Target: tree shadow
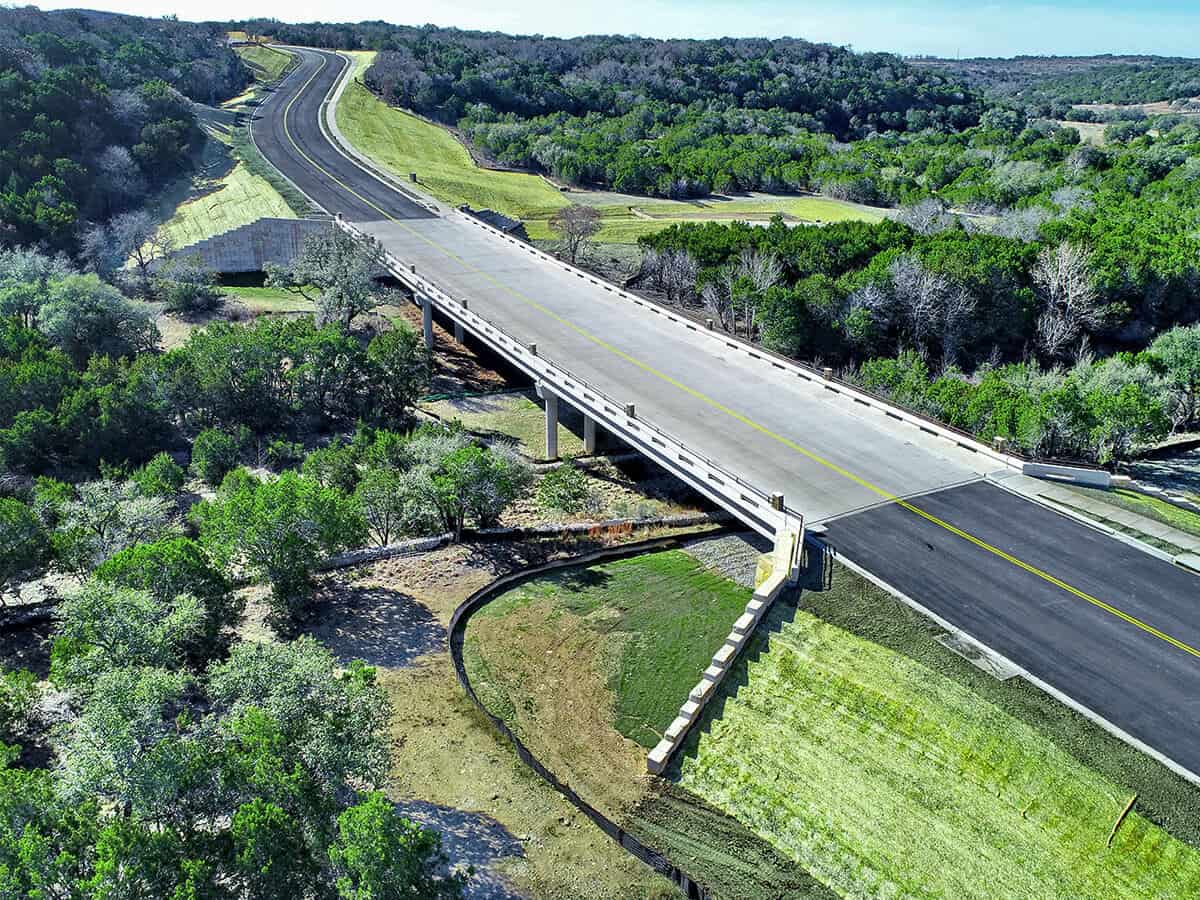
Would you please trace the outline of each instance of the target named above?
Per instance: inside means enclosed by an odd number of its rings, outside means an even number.
[[[326,586],[318,593],[317,618],[307,626],[305,632],[322,642],[344,663],[360,658],[368,664],[392,668],[403,668],[427,653],[444,651],[448,633],[428,609],[408,595],[394,590],[378,587],[363,587],[334,583]]]
[[[408,819],[439,831],[442,836],[442,846],[453,868],[475,866],[475,872],[468,882],[466,897],[493,900],[519,900],[523,895],[513,889],[502,874],[494,869],[494,864],[504,859],[524,857],[524,847],[521,841],[496,819],[481,813],[468,812],[420,800],[406,800],[395,803],[395,809]]]
[[[562,550],[561,542],[553,539],[543,540],[515,540],[509,541],[467,541],[462,544],[466,555],[465,563],[473,568],[479,568],[497,577],[546,563]],[[581,553],[589,549],[588,542],[582,541],[571,545]]]
[[[29,670],[39,678],[48,678],[51,642],[56,624],[49,614],[45,616],[31,617],[21,625],[9,626],[6,622],[0,630],[0,666],[9,670]],[[9,607],[19,612],[21,607]]]
[[[1140,460],[1130,465],[1130,472],[1135,478],[1160,486],[1193,494],[1200,495],[1200,450],[1193,450],[1176,456],[1157,459],[1152,458]]]

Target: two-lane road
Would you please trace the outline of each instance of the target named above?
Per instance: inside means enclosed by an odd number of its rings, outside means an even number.
[[[780,490],[808,522],[827,522],[827,541],[837,552],[1009,659],[1051,689],[1183,768],[1200,773],[1200,578],[985,481],[997,466],[991,460],[849,402],[774,366],[692,332],[474,226],[455,213],[439,216],[371,174],[335,145],[319,125],[325,103],[348,63],[334,53],[300,50],[300,63],[258,113],[252,133],[263,154],[317,204],[360,225],[451,296],[469,298],[471,309],[512,335],[538,342],[539,352],[615,398],[635,402],[639,414],[765,492]]]

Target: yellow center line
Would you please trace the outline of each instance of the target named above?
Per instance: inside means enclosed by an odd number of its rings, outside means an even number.
[[[451,250],[392,215],[354,190],[307,155],[297,144],[288,125],[288,117],[293,105],[328,64],[328,58],[322,53],[322,64],[309,78],[287,105],[284,112],[284,131],[293,148],[313,167],[350,194],[431,247],[457,262],[469,273],[480,276],[528,307],[535,309],[594,344],[647,373],[816,463],[985,551],[1037,577],[1194,657],[1200,658],[1200,649],[1173,637],[1110,604],[1091,595],[926,511],[829,460],[625,352],[461,258]]]

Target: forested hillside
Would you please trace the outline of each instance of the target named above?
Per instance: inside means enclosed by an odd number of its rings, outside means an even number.
[[[462,127],[478,148],[505,163],[536,168],[569,182],[606,185],[620,191],[678,197],[741,189],[790,190],[808,185],[819,146],[803,137],[815,133],[846,141],[879,132],[949,131],[975,124],[982,109],[979,99],[948,78],[913,70],[890,54],[855,54],[845,49],[795,40],[660,41],[615,37],[562,40],[438,31],[396,33],[364,77],[367,84],[388,101]]]
[[[85,226],[141,205],[151,190],[183,172],[190,152],[201,138],[191,101],[212,102],[239,92],[250,80],[250,73],[227,45],[219,27],[83,11],[42,12],[27,8],[0,10],[0,133],[5,136],[0,148],[0,243],[38,243],[55,250],[76,251]]]
[[[1200,60],[1145,56],[1047,57],[1022,56],[1009,59],[978,58],[958,60],[938,59],[915,59],[909,61],[913,66],[959,79],[997,99],[1011,99],[1032,112],[1061,118],[1073,104],[1144,104],[1200,96]]]

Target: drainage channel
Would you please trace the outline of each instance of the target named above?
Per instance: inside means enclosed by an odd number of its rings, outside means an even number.
[[[521,760],[626,851],[675,883],[690,900],[710,900],[710,892],[663,854],[645,845],[591,805],[540,762],[517,737],[507,724],[487,709],[477,696],[466,673],[462,652],[466,629],[472,615],[500,594],[526,581],[554,572],[656,551],[678,548],[680,541],[694,535],[689,533],[645,540],[616,547],[598,550],[502,576],[475,592],[456,608],[449,624],[449,647],[457,680],[471,701],[491,723],[514,747]],[[717,532],[708,529],[696,532],[694,536],[709,535]]]

